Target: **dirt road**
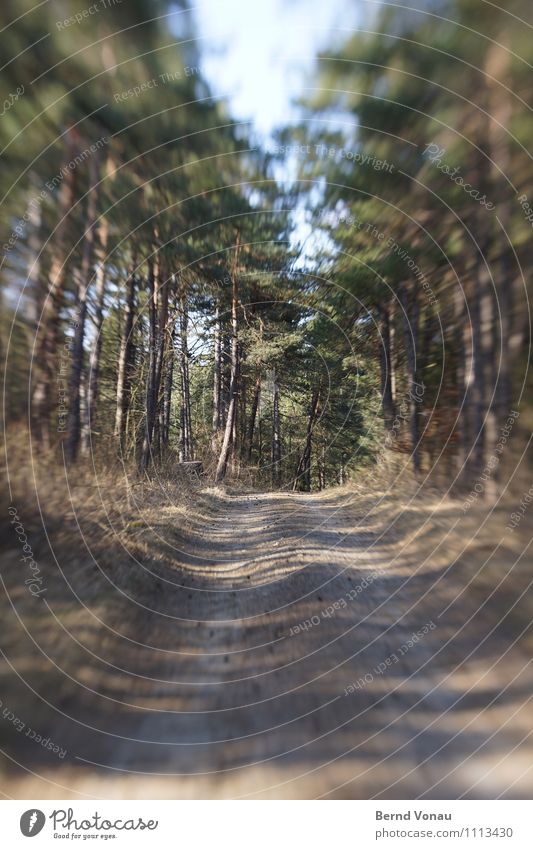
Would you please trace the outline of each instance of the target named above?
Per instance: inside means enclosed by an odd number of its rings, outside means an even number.
[[[523,594],[530,576],[503,560],[484,566],[489,550],[461,553],[463,535],[447,536],[457,517],[452,512],[436,524],[424,507],[405,511],[390,498],[371,502],[344,492],[315,495],[286,494],[233,495],[209,493],[182,533],[182,515],[169,506],[135,532],[151,556],[141,564],[118,544],[107,556],[125,561],[115,575],[101,557],[89,565],[62,559],[62,574],[26,630],[9,607],[13,639],[6,654],[17,672],[40,696],[31,694],[9,667],[3,671],[4,705],[67,752],[55,755],[3,720],[4,768],[11,797],[258,798],[385,798],[530,797],[533,784],[532,693],[530,603]],[[24,592],[15,588],[10,594],[16,608]]]

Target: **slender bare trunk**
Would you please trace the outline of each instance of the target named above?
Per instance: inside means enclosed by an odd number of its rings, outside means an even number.
[[[161,435],[162,443],[165,447],[169,444],[170,432],[171,406],[173,385],[174,363],[175,352],[174,349],[176,326],[176,318],[174,314],[170,327],[168,347],[165,360],[165,370],[163,394],[163,401],[161,413]]]
[[[134,258],[126,284],[126,300],[124,312],[124,324],[122,333],[118,364],[117,393],[115,424],[115,435],[119,440],[122,448],[124,448],[124,438],[131,391],[131,374],[133,363],[134,346],[133,341],[133,331],[135,316],[135,289],[136,283],[134,274],[135,266]]]
[[[76,275],[78,279],[77,292],[77,318],[72,349],[72,357],[69,390],[69,409],[68,431],[66,443],[66,457],[69,462],[74,462],[78,453],[81,436],[81,411],[80,398],[82,374],[84,366],[84,347],[88,294],[93,272],[95,234],[95,226],[97,211],[97,186],[99,171],[98,157],[94,155],[90,161],[89,173],[90,185],[87,206],[87,227],[84,238],[81,267]]]
[[[273,373],[273,402],[272,425],[272,482],[273,486],[279,487],[281,480],[281,445],[280,422],[279,399],[279,386],[276,371],[274,368]]]
[[[224,430],[228,414],[230,399],[231,371],[231,333],[222,332],[221,353],[221,391],[220,414],[221,430]]]
[[[83,447],[85,451],[90,451],[92,436],[92,430],[95,420],[99,386],[100,362],[102,346],[102,331],[104,312],[104,305],[106,282],[106,257],[108,237],[108,225],[107,220],[103,219],[99,232],[98,249],[98,267],[96,273],[95,301],[94,336],[90,357],[88,388],[86,398],[86,425],[83,436]]]
[[[238,332],[238,259],[241,238],[237,235],[234,261],[232,271],[232,292],[231,325],[232,334],[231,339],[231,368],[229,404],[223,439],[214,480],[218,482],[225,477],[228,461],[232,447],[232,439],[234,435],[238,394],[238,382],[239,368],[238,355],[239,351]]]
[[[67,397],[67,380],[63,378],[68,372],[68,366],[58,362],[58,355],[60,324],[60,313],[63,303],[69,239],[68,235],[72,225],[68,215],[74,204],[76,188],[75,169],[67,168],[58,193],[59,223],[56,230],[55,241],[48,280],[48,287],[36,335],[36,350],[34,360],[36,367],[36,378],[32,396],[32,422],[35,436],[48,446],[52,444],[51,431],[51,417],[55,394],[61,399]],[[76,155],[77,144],[75,130],[68,129],[65,159],[67,163],[73,160]],[[66,405],[60,400],[58,408],[58,432],[65,433],[67,416]]]
[[[221,312],[219,300],[217,300],[215,311],[214,340],[214,365],[213,398],[212,435],[211,447],[214,453],[218,450],[219,434],[223,424],[222,401],[222,341]]]
[[[317,465],[318,487],[319,491],[324,490],[326,485],[325,474],[325,449],[323,444],[318,454]]]
[[[42,219],[42,212],[40,203],[35,202],[35,197],[39,184],[39,178],[35,172],[31,172],[29,176],[31,197],[27,207],[25,218],[28,222],[28,242],[29,254],[26,275],[26,290],[29,298],[28,309],[28,325],[27,335],[29,346],[33,345],[38,329],[39,316],[43,306],[43,292],[40,283],[42,256],[41,256],[43,240],[41,231]]]
[[[181,391],[180,436],[180,462],[186,462],[194,459],[191,414],[188,336],[188,313],[186,295],[182,292],[180,296],[180,357]]]
[[[252,457],[255,426],[259,404],[261,391],[261,376],[258,375],[255,383],[251,409],[248,426],[247,441],[247,461],[251,462]]]
[[[298,465],[293,485],[294,490],[310,491],[311,487],[311,473],[312,441],[313,431],[319,405],[320,394],[321,388],[319,384],[313,394],[309,410],[307,428],[306,439],[303,452]]]
[[[155,421],[157,400],[157,388],[156,384],[157,366],[157,314],[159,289],[158,268],[154,266],[154,261],[149,259],[149,325],[148,360],[146,378],[146,412],[144,433],[139,462],[139,471],[142,473],[146,472],[151,460],[153,433]]]
[[[381,339],[379,340],[380,350],[381,392],[383,414],[386,428],[390,430],[393,426],[396,415],[395,402],[394,395],[395,379],[392,349],[393,328],[391,326],[391,318],[389,304],[379,306],[380,330]]]
[[[236,399],[232,414],[232,427],[230,445],[231,469],[234,474],[239,472],[239,457],[238,450],[239,428],[240,411],[239,410],[239,398],[242,397],[243,389],[243,385],[241,369],[241,359],[242,353],[240,344],[237,345],[236,366]]]
[[[463,290],[458,284],[452,288],[454,303],[454,346],[455,350],[457,397],[458,404],[457,415],[457,446],[455,454],[456,474],[459,484],[461,484],[464,472],[466,458],[469,450],[470,442],[470,435],[469,418],[464,409],[466,403],[467,381],[468,370],[471,366],[471,341],[470,326],[466,319],[465,300]]]
[[[419,306],[417,294],[415,287],[410,288],[405,283],[400,286],[400,299],[403,307],[402,311],[408,375],[408,394],[410,414],[411,458],[415,474],[420,473],[420,454],[419,405],[421,400],[420,387],[417,378],[417,349],[419,325]]]

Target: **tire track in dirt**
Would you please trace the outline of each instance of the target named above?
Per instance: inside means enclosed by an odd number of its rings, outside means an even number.
[[[527,792],[519,771],[532,756],[530,744],[520,746],[511,764],[497,766],[527,726],[524,696],[531,684],[531,670],[524,665],[525,655],[513,644],[519,625],[507,629],[505,642],[481,641],[501,617],[497,597],[478,615],[481,593],[462,594],[460,606],[453,601],[469,577],[428,561],[413,562],[409,546],[402,552],[403,536],[347,493],[312,495],[277,493],[234,495],[215,493],[208,502],[210,517],[191,521],[187,534],[177,534],[167,513],[154,537],[167,548],[167,560],[157,568],[163,584],[146,575],[143,601],[154,613],[133,605],[117,608],[117,619],[133,643],[101,633],[98,651],[121,671],[94,662],[85,672],[97,694],[72,692],[66,710],[100,730],[81,733],[79,726],[60,716],[51,722],[51,736],[66,742],[74,757],[54,770],[40,770],[47,780],[59,781],[73,795],[155,797],[317,796],[362,797],[430,797],[457,796],[478,781],[473,795],[492,794],[518,778],[518,792]],[[45,799],[51,784],[19,778],[19,792]],[[484,782],[477,764],[493,777]],[[514,712],[512,727],[504,722]],[[505,661],[498,657],[509,646]]]

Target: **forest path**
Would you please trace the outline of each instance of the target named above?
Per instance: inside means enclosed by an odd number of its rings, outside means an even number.
[[[493,797],[512,785],[511,796],[530,795],[533,743],[521,741],[531,728],[525,695],[532,692],[530,655],[518,637],[524,625],[524,610],[502,621],[502,609],[508,610],[510,586],[498,587],[475,576],[474,565],[450,568],[432,525],[424,532],[423,517],[399,513],[390,499],[370,503],[345,491],[319,493],[212,494],[183,535],[170,507],[150,528],[150,550],[167,552],[167,559],[140,583],[133,601],[116,607],[115,631],[98,629],[94,635],[95,658],[76,667],[76,679],[89,689],[72,688],[61,700],[65,716],[50,715],[45,731],[68,749],[69,757],[52,768],[41,763],[35,768],[45,779],[14,777],[13,793],[31,798],[60,797],[319,797]],[[413,548],[413,528],[423,533]],[[86,725],[83,732],[67,715]]]

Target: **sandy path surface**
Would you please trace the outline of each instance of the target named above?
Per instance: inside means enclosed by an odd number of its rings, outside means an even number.
[[[80,569],[61,563],[72,587],[67,595],[51,586],[47,602],[31,620],[33,642],[10,606],[8,660],[40,695],[31,694],[8,666],[2,672],[4,706],[67,752],[63,757],[48,751],[3,718],[4,792],[12,798],[315,798],[385,798],[530,797],[533,784],[531,617],[522,595],[530,576],[515,573],[501,583],[505,570],[491,577],[479,557],[457,562],[434,530],[414,548],[407,518],[395,524],[390,504],[367,513],[365,502],[343,494],[214,495],[183,535],[170,507],[149,528],[150,573],[133,563],[105,605],[99,606],[102,577],[93,563],[95,593],[85,593]],[[72,602],[77,593],[87,608]],[[17,610],[17,591],[10,594]]]

